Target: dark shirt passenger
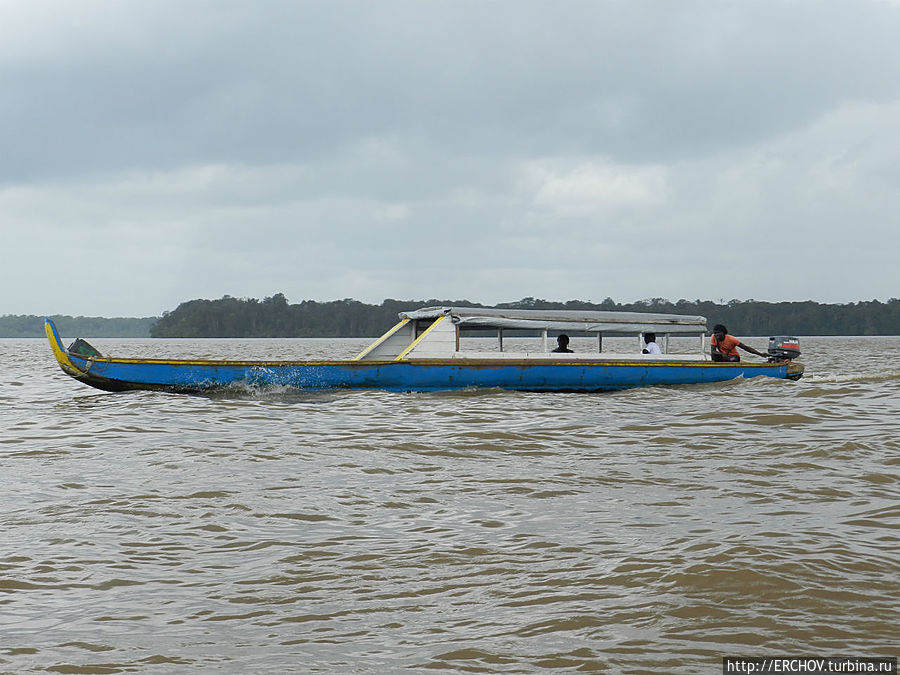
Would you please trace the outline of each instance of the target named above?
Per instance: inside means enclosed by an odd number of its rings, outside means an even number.
[[[570,349],[568,348],[569,338],[566,334],[562,334],[557,337],[558,346],[552,350],[552,353],[575,353]]]

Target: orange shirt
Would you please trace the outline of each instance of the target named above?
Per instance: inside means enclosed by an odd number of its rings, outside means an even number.
[[[740,340],[731,335],[726,334],[726,335],[722,341],[717,343],[715,335],[711,335],[710,344],[716,347],[722,354],[728,356],[739,355],[737,349],[737,345],[740,344]]]

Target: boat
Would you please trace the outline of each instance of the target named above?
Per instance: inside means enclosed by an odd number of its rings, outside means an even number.
[[[769,359],[752,362],[715,362],[710,359],[705,317],[633,312],[497,309],[441,306],[399,313],[399,322],[352,359],[305,361],[248,361],[234,360],[127,358],[105,356],[80,337],[66,349],[53,322],[45,318],[45,333],[62,372],[85,384],[105,391],[150,390],[185,393],[202,393],[231,388],[283,387],[296,390],[369,389],[410,392],[487,388],[529,391],[561,391],[592,392],[645,386],[708,383],[761,376],[795,380],[802,376],[804,367],[792,358],[800,354],[797,340],[770,338]],[[556,353],[549,350],[550,333],[569,333],[592,337],[590,352]],[[603,336],[638,336],[634,354],[611,353],[603,350]],[[643,354],[639,348],[642,335],[648,331],[659,335],[662,354]],[[669,353],[670,341],[695,345],[692,353]],[[522,343],[537,343],[541,350],[521,351]],[[532,336],[532,340],[514,340],[525,332]],[[485,335],[494,348],[484,352]]]

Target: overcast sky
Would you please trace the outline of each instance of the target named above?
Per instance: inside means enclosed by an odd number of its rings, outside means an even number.
[[[155,316],[193,298],[286,296],[292,304],[304,300],[462,299],[493,304],[530,296],[554,300],[710,299],[813,300],[830,304],[900,296],[900,0],[719,1],[345,0],[1,0],[0,5],[0,314]]]

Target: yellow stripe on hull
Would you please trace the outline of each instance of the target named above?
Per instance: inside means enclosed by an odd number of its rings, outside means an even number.
[[[56,331],[55,327],[49,320],[45,320],[44,326],[46,335],[48,339],[53,353],[62,370],[73,377],[78,377],[85,374],[73,364],[63,346]]]

